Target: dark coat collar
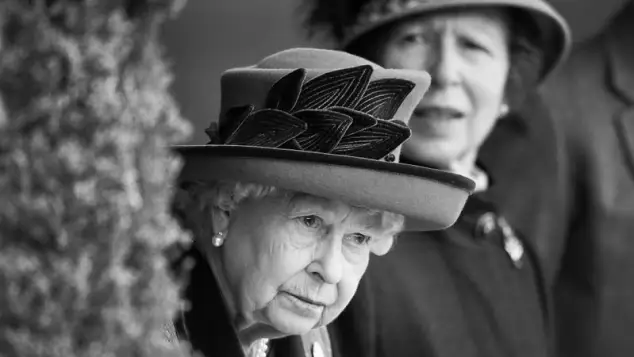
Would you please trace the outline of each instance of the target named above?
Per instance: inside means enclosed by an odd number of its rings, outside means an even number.
[[[216,280],[209,266],[197,249],[192,248],[186,255],[194,264],[190,273],[188,284],[184,293],[184,298],[190,309],[184,312],[176,325],[179,335],[188,341],[192,347],[206,357],[214,356],[243,357],[242,349],[226,308]]]
[[[634,23],[632,20],[634,17],[634,2],[630,2],[613,21],[608,31],[609,35],[607,42],[609,57],[609,76],[612,87],[620,97],[630,104],[634,104]]]

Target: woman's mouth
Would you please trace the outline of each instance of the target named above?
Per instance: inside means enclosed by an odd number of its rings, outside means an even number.
[[[322,303],[315,301],[303,296],[294,294],[287,292],[282,292],[280,293],[294,311],[300,315],[307,317],[315,317],[320,316],[324,309],[326,305]]]
[[[464,118],[465,113],[459,110],[450,107],[436,106],[427,106],[418,108],[414,112],[414,117],[430,120],[458,120]]]
[[[304,303],[312,305],[319,307],[325,307],[326,304],[312,300],[312,299],[299,295],[288,292],[283,292],[286,294]]]

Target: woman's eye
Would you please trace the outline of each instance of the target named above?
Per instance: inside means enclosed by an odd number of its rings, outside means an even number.
[[[417,44],[424,43],[425,41],[423,34],[419,33],[415,33],[413,32],[411,33],[406,33],[401,36],[401,42],[405,44]]]
[[[474,50],[488,52],[486,48],[477,42],[472,40],[466,39],[465,38],[462,42],[463,46],[468,49],[470,50]]]
[[[303,216],[298,218],[304,225],[310,228],[316,229],[321,227],[322,222],[321,218],[315,215],[310,215],[306,216]]]
[[[356,233],[349,236],[349,239],[353,241],[354,244],[359,245],[366,245],[370,242],[371,238],[370,236],[365,235],[358,233]]]

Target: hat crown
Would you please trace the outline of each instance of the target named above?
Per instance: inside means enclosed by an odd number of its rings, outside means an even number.
[[[545,15],[559,19],[558,13],[544,0],[367,0],[361,6],[358,12],[344,31],[344,44],[348,44],[350,40],[358,36],[368,28],[376,24],[382,24],[389,20],[401,18],[408,15],[419,13],[431,12],[444,9],[459,8],[468,8],[488,6],[502,6],[511,7],[539,12]]]
[[[329,70],[340,69],[364,65],[368,65],[374,68],[381,68],[379,65],[361,57],[349,54],[345,52],[325,49],[303,48],[294,48],[278,52],[266,57],[256,64],[253,68],[268,69],[295,69],[299,67],[316,70],[322,69]]]
[[[338,51],[304,50],[286,51],[267,57],[256,65],[242,70],[243,77],[253,73],[260,73],[251,77],[251,81],[243,79],[240,89],[232,88],[237,93],[248,91],[252,82],[273,82],[266,91],[259,91],[258,103],[248,103],[227,108],[222,115],[217,126],[214,122],[206,131],[213,144],[267,147],[396,161],[402,143],[412,135],[406,121],[428,85],[428,75],[419,73],[413,76],[423,88],[418,88],[415,98],[409,98],[407,119],[396,115],[418,84],[406,78],[411,72],[385,69],[362,58]],[[232,76],[236,76],[236,70],[226,72]],[[269,80],[272,73],[275,81]]]
[[[248,182],[345,202],[350,205],[399,213],[418,221],[417,229],[425,230],[445,228],[454,222],[473,187],[473,181],[458,175],[424,167],[397,163],[401,144],[410,134],[407,122],[432,81],[426,72],[385,69],[349,54],[325,50],[295,49],[272,55],[254,66],[226,71],[221,80],[222,96],[221,122],[207,130],[213,145],[180,146],[179,151],[186,159],[179,178],[180,182],[199,181]]]

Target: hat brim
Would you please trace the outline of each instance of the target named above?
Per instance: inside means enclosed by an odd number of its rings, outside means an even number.
[[[406,229],[419,231],[440,230],[453,225],[459,216],[469,195],[473,192],[475,185],[473,181],[460,175],[425,167],[338,155],[273,148],[224,145],[187,145],[173,147],[186,160],[178,181],[224,180],[257,183],[342,201],[352,205],[389,211],[406,216]]]
[[[345,50],[362,37],[383,26],[405,18],[441,10],[464,9],[474,9],[490,7],[502,7],[520,10],[530,15],[541,32],[543,40],[544,65],[539,79],[542,83],[564,60],[570,51],[572,40],[569,26],[561,15],[545,2],[522,0],[445,0],[422,2],[409,11],[397,13],[391,16],[383,16],[380,21],[375,21],[354,31],[352,36],[344,39],[341,47]]]

